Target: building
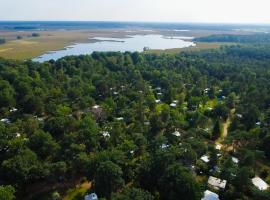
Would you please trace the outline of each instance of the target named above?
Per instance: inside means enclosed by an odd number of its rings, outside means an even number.
[[[175,108],[177,105],[176,103],[171,103],[170,106],[171,107]]]
[[[11,113],[18,111],[18,109],[17,108],[13,108],[11,109],[10,110]]]
[[[123,117],[119,117],[115,119],[118,121],[123,121],[125,119]]]
[[[166,144],[162,144],[160,147],[163,149],[165,149],[169,147],[170,146]]]
[[[98,198],[96,194],[94,193],[90,193],[92,194],[87,194],[84,198],[84,200],[98,200]]]
[[[232,161],[236,164],[240,163],[239,162],[239,159],[235,157],[232,157]]]
[[[161,101],[162,100],[158,99],[154,101],[157,103],[161,103]]]
[[[215,189],[219,190],[220,189],[225,189],[227,182],[227,180],[222,180],[212,176],[210,176],[208,180],[208,184]]]
[[[200,200],[219,200],[219,195],[215,193],[208,190],[207,189],[204,193],[204,197]]]
[[[8,124],[12,123],[11,122],[9,119],[5,118],[4,118],[0,120],[2,122]]]
[[[100,132],[104,138],[109,138],[110,137],[110,133],[107,131],[102,131]]]
[[[176,131],[171,134],[177,137],[180,137],[181,135],[182,134],[178,131]]]
[[[210,160],[208,155],[205,155],[200,158],[200,159],[206,163],[208,163]]]
[[[216,147],[217,150],[221,150],[222,146],[223,145],[217,144]]]
[[[263,191],[268,189],[269,187],[269,185],[263,180],[259,177],[254,177],[252,180],[253,185],[257,187],[259,190]]]

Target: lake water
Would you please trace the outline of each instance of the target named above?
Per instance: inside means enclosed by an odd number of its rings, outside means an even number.
[[[192,37],[167,37],[160,35],[134,35],[136,36],[131,36],[127,38],[112,38],[96,37],[91,39],[97,40],[95,42],[83,43],[79,43],[69,46],[64,49],[56,51],[52,51],[33,59],[34,61],[41,62],[47,61],[52,59],[56,60],[65,56],[72,55],[81,55],[90,54],[95,51],[104,52],[112,51],[125,52],[125,51],[136,52],[134,51],[142,52],[145,46],[151,49],[158,49],[165,50],[163,49],[182,48],[196,45],[191,41]]]

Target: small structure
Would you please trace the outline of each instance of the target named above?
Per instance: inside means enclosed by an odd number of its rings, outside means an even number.
[[[161,101],[162,100],[158,99],[154,101],[157,103],[161,103]]]
[[[210,160],[208,155],[203,155],[200,159],[206,163],[208,163]]]
[[[92,194],[87,194],[84,198],[84,200],[98,200],[97,194],[95,193],[90,193]]]
[[[159,95],[159,96],[163,94],[160,92],[156,94]]]
[[[15,133],[15,137],[19,138],[20,136],[21,138],[21,134],[19,133]]]
[[[253,185],[256,186],[259,190],[263,191],[268,189],[269,187],[269,186],[265,181],[260,178],[260,177],[257,176],[253,178],[252,181]]]
[[[8,118],[4,118],[0,120],[2,122],[8,124],[12,122],[8,119]]]
[[[205,90],[204,88],[204,93],[208,93],[210,90],[210,88],[206,88]]]
[[[169,147],[170,146],[166,144],[162,144],[160,147],[163,149],[165,149]]]
[[[238,113],[235,115],[239,118],[242,118],[243,116],[243,115]]]
[[[200,200],[219,200],[219,195],[215,193],[208,190],[207,189],[204,193],[204,197]]]
[[[182,134],[178,131],[176,131],[171,134],[177,137],[180,137],[181,135]]]
[[[240,163],[239,162],[239,159],[235,157],[232,157],[232,161],[236,164]]]
[[[94,109],[99,109],[101,107],[99,105],[95,105],[91,108]]]
[[[255,123],[257,124],[255,125],[260,126],[261,124],[261,122],[259,121]]]
[[[227,182],[227,180],[222,180],[212,176],[210,176],[208,180],[208,184],[213,187],[213,188],[218,190],[221,189],[225,189]]]
[[[125,119],[123,117],[119,117],[115,119],[118,121],[123,121]]]
[[[100,132],[104,138],[109,138],[110,137],[110,133],[107,131],[102,131]]]
[[[171,103],[170,106],[171,107],[175,108],[177,105],[176,103]]]
[[[223,145],[217,144],[216,147],[217,150],[221,150],[222,146]]]
[[[15,108],[11,108],[13,109],[10,109],[11,114],[12,113],[17,111],[19,110]]]

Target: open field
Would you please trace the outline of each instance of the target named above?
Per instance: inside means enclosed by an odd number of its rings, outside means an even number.
[[[41,37],[31,37],[32,32],[28,31],[0,31],[0,38],[5,38],[8,42],[0,46],[0,57],[12,59],[24,60],[33,58],[43,54],[47,52],[61,49],[74,43],[78,43],[89,42],[89,38],[96,37],[112,37],[121,38],[126,37],[130,35],[143,34],[161,34],[165,36],[180,36],[199,37],[208,35],[213,34],[220,34],[225,32],[215,31],[195,30],[184,32],[178,32],[170,30],[161,30],[153,29],[155,30],[131,29],[132,30],[126,29],[97,29],[93,30],[60,30],[42,31],[38,31]],[[159,53],[163,52],[168,53],[176,53],[183,50],[198,50],[212,48],[217,48],[222,45],[218,43],[197,43],[199,44],[195,47],[181,49],[157,50],[152,50],[148,52],[155,53]],[[22,39],[18,40],[17,37],[21,35]]]
[[[90,37],[101,36],[116,35],[110,32],[92,31],[91,32],[85,31],[45,31],[39,32],[41,37],[29,37],[27,32],[19,35],[23,35],[23,39],[19,40],[14,39],[14,34],[18,35],[18,31],[17,33],[12,32],[8,32],[4,34],[8,40],[6,44],[0,45],[0,57],[23,60],[32,58],[40,55],[49,51],[58,50],[63,48],[76,42],[87,42]],[[2,33],[1,36],[2,38]]]
[[[232,45],[235,43],[211,43],[199,42],[195,44],[197,45],[195,46],[184,48],[167,49],[165,50],[149,50],[144,53],[148,53],[165,54],[173,54],[178,53],[184,51],[196,51],[210,49],[217,49],[221,47],[221,46]]]

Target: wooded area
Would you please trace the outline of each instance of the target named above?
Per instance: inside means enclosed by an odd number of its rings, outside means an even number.
[[[74,180],[88,180],[93,184],[89,192],[95,192],[101,198],[117,200],[151,200],[155,199],[166,200],[195,200],[203,198],[203,192],[210,186],[206,183],[210,175],[228,181],[225,189],[215,190],[223,200],[239,199],[254,200],[270,199],[270,191],[261,191],[252,184],[251,179],[257,175],[270,184],[270,68],[270,47],[266,45],[236,45],[219,49],[196,52],[185,52],[175,55],[162,55],[131,53],[95,53],[85,56],[72,56],[43,63],[23,62],[0,59],[0,176],[0,200],[17,199],[52,199],[53,194],[56,199],[63,195],[60,185],[64,185]],[[225,122],[228,128],[226,136],[224,132]]]

